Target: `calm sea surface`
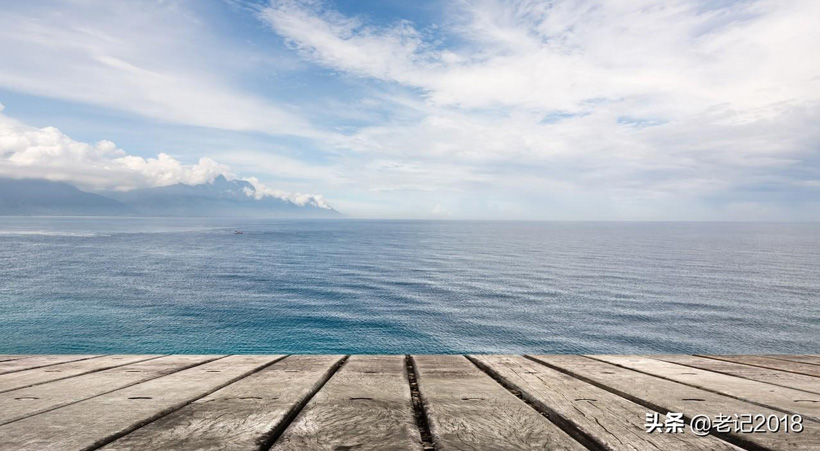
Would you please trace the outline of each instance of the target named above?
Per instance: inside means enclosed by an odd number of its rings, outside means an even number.
[[[820,353],[820,224],[481,222],[376,221],[281,221],[168,219],[42,218],[0,218],[0,353],[535,353]]]

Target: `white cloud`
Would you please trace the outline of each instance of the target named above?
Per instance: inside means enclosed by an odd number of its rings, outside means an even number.
[[[611,2],[602,0],[520,1],[471,0],[438,3],[437,24],[424,25],[377,15],[346,16],[321,0],[273,0],[266,4],[241,4],[286,41],[286,50],[277,46],[278,38],[245,43],[235,29],[249,16],[203,17],[201,3],[185,2],[57,2],[6,4],[0,20],[0,88],[93,104],[170,122],[233,130],[307,136],[308,140],[187,128],[167,141],[176,155],[208,154],[234,171],[277,180],[277,191],[257,181],[255,195],[283,196],[295,202],[324,202],[298,192],[333,192],[334,203],[355,214],[428,217],[437,202],[457,217],[624,218],[721,218],[721,209],[733,215],[784,214],[814,196],[820,168],[820,58],[819,2],[760,0],[725,2],[693,0]],[[119,156],[113,144],[68,144],[78,156],[52,164],[32,149],[15,158],[41,161],[24,170],[81,181],[86,186],[132,187],[212,177],[222,166],[209,160],[191,165],[163,155],[150,158]],[[256,85],[262,80],[279,83],[279,63],[293,64],[289,97],[299,110],[271,100],[269,87]],[[760,187],[783,196],[764,200],[783,208],[737,209],[753,201]],[[82,169],[70,169],[82,157],[93,162]]]
[[[230,180],[239,178],[228,166],[207,157],[200,158],[196,164],[185,164],[165,153],[159,153],[155,158],[145,158],[129,154],[110,141],[105,140],[92,144],[76,141],[54,127],[37,128],[29,126],[0,113],[0,176],[14,178],[42,178],[54,181],[66,181],[89,191],[124,190],[180,184],[195,185],[211,183],[221,174]],[[310,205],[327,209],[331,208],[321,195],[295,193],[269,188],[254,177],[243,178],[256,188],[245,193],[249,196],[258,199],[272,197],[289,201],[299,206]],[[0,112],[4,109],[0,103]]]
[[[215,177],[221,174],[232,175],[229,168],[209,158],[201,158],[197,164],[185,165],[167,154],[161,153],[154,158],[145,158],[128,154],[110,141],[103,140],[93,144],[75,141],[55,127],[33,128],[0,113],[0,175],[11,177],[30,177],[73,182],[86,189],[98,190],[111,189],[121,190],[183,183],[191,185],[212,182]]]
[[[4,5],[0,21],[0,87],[36,95],[80,102],[138,114],[161,121],[234,130],[250,130],[273,134],[318,137],[325,135],[294,111],[239,88],[242,75],[263,57],[238,44],[216,38],[211,29],[179,2],[71,2],[47,1]]]
[[[461,2],[455,16],[464,18],[449,30],[464,44],[452,49],[443,49],[408,22],[378,27],[361,18],[344,16],[316,2],[298,2],[291,0],[274,0],[259,16],[308,58],[334,69],[422,88],[434,104],[478,108],[504,106],[537,110],[586,111],[602,100],[617,101],[627,98],[639,98],[656,114],[672,115],[697,112],[717,104],[744,109],[766,107],[784,101],[820,100],[817,75],[820,70],[820,60],[807,57],[817,50],[820,33],[811,18],[820,16],[820,4],[812,1],[779,2],[766,0],[728,4],[725,8],[711,6],[709,2],[681,0],[659,4],[654,1],[615,2],[579,0],[556,2],[510,1]]]
[[[448,209],[444,207],[441,203],[436,203],[432,210],[431,209],[431,214],[435,216],[450,216],[450,213]]]
[[[422,36],[409,22],[403,21],[384,29],[370,27],[357,18],[344,16],[324,6],[320,1],[277,0],[271,2],[270,7],[262,10],[258,15],[288,39],[289,43],[305,54],[328,66],[345,70],[361,75],[412,83],[423,74],[419,66],[434,61],[435,57],[426,53],[427,48]]]
[[[398,96],[393,89],[373,88],[373,96],[391,105],[395,114],[385,120],[363,126],[334,145],[371,159],[357,178],[382,192],[471,193],[476,196],[548,198],[589,203],[582,216],[595,218],[602,202],[616,209],[632,205],[634,211],[670,212],[662,203],[690,206],[713,197],[729,197],[757,183],[780,188],[811,185],[800,181],[816,179],[820,133],[820,58],[819,2],[765,0],[715,3],[697,0],[613,2],[592,0],[540,1],[470,1],[449,3],[445,25],[423,29],[408,22],[381,23],[365,16],[349,17],[331,9],[327,3],[272,0],[259,17],[307,60],[354,77],[384,81],[408,89]],[[387,160],[393,164],[375,171],[374,166]]]
[[[256,177],[242,179],[249,182],[254,186],[253,190],[246,189],[245,193],[249,196],[258,199],[262,199],[266,197],[270,197],[287,200],[297,205],[302,206],[308,205],[324,209],[331,209],[332,207],[325,202],[323,195],[318,195],[299,193],[292,193],[271,188],[263,184]]]

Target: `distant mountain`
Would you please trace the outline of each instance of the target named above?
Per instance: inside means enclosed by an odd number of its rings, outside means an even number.
[[[257,198],[247,195],[254,192],[253,184],[235,179],[231,181],[220,175],[211,183],[192,186],[183,184],[121,192],[108,192],[103,195],[85,192],[67,183],[35,179],[18,179],[0,178],[0,215],[35,215],[166,216],[236,217],[328,218],[341,216],[340,212],[313,202],[300,205],[287,200],[271,197]]]
[[[193,185],[180,184],[122,192],[105,193],[110,197],[116,199],[132,208],[137,214],[155,216],[200,216],[273,217],[336,217],[341,216],[339,212],[331,208],[325,208],[311,203],[299,205],[287,200],[271,197],[266,197],[259,199],[249,196],[248,192],[254,192],[254,186],[248,182],[239,180],[229,180],[220,175],[212,183]]]
[[[67,183],[36,179],[18,179],[0,178],[0,215],[98,215],[103,216],[126,215],[131,213],[130,208],[119,201],[95,194],[82,191]]]

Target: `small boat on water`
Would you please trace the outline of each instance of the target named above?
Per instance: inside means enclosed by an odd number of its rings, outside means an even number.
[[[243,232],[239,230],[235,230],[234,233],[235,235],[239,235],[243,234]]]

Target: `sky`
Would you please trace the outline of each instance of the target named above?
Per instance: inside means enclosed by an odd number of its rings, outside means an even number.
[[[324,202],[351,217],[440,219],[820,221],[820,2],[812,0],[680,0],[658,1],[563,0],[341,1],[319,0],[11,1],[0,2],[0,176],[45,178],[70,182],[87,191],[125,190],[178,183],[208,183],[219,175],[251,181],[260,193],[301,202]]]

